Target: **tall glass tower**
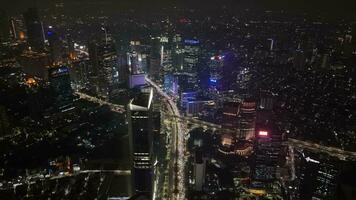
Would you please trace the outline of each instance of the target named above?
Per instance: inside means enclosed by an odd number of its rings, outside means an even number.
[[[136,194],[141,193],[145,193],[151,195],[152,191],[152,177],[153,173],[152,166],[152,126],[151,107],[153,96],[153,91],[150,87],[148,91],[142,92],[137,95],[132,99],[128,105],[128,122],[130,142],[130,146],[132,166],[132,180],[134,192]]]

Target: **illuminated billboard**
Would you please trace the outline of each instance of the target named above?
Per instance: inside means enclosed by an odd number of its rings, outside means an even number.
[[[268,136],[268,131],[259,130],[261,131],[258,132],[258,135],[264,137]]]
[[[63,75],[65,75],[69,74],[69,68],[65,66],[60,66],[58,67],[50,68],[49,71],[49,73],[51,77],[55,77]]]
[[[194,45],[199,44],[199,40],[193,39],[186,39],[185,38],[184,43],[190,45]]]

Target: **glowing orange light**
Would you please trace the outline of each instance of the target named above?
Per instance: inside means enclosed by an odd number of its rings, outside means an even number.
[[[33,78],[27,78],[25,81],[26,84],[30,86],[36,85],[37,83],[35,79]]]
[[[22,40],[26,39],[25,38],[25,36],[24,32],[21,31],[19,34],[19,38]]]

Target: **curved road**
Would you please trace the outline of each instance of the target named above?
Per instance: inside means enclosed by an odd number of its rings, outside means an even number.
[[[176,200],[185,200],[185,171],[184,173],[185,166],[184,159],[185,145],[184,138],[186,131],[186,125],[179,121],[175,119],[176,129],[173,133],[172,141],[173,147],[173,155],[174,159],[171,159],[172,165],[175,166],[170,168],[173,170],[174,177],[173,178],[173,190],[172,194],[171,199]],[[146,77],[146,81],[157,91],[159,95],[163,97],[167,101],[165,101],[168,105],[170,113],[175,116],[179,118],[181,117],[180,113],[176,104],[169,95],[168,95],[155,83]]]

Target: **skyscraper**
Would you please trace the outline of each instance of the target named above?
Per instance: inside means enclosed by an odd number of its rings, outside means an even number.
[[[138,74],[147,73],[148,71],[148,66],[149,58],[148,60],[149,50],[149,46],[140,44],[140,41],[131,41],[130,44],[130,50],[127,54],[127,60],[129,68],[130,74]]]
[[[61,63],[62,61],[62,44],[60,39],[58,33],[51,29],[47,32],[47,36],[49,43],[49,48],[51,56],[52,62],[56,64]]]
[[[71,73],[71,77],[74,84],[75,89],[79,89],[77,90],[84,88],[88,85],[89,81],[88,77],[89,73],[88,64],[89,61],[84,59],[80,60],[79,60],[72,62],[72,67],[70,71]]]
[[[183,72],[189,75],[188,82],[193,88],[197,86],[197,82],[198,82],[197,78],[198,66],[198,62],[200,50],[199,44],[200,44],[199,40],[191,39],[187,39],[185,40],[184,41],[184,55],[183,68]]]
[[[160,81],[162,70],[160,63],[160,59],[158,57],[150,56],[149,59],[149,69],[148,71],[150,76],[153,80]]]
[[[104,43],[98,42],[94,42],[89,45],[89,54],[91,62],[92,67],[91,74],[92,82],[96,87],[96,93],[100,96],[106,99],[109,99],[114,89],[114,87],[119,81],[118,57],[116,49],[113,41],[109,41]]]
[[[298,159],[300,163],[297,171],[297,175],[299,183],[299,198],[304,200],[313,199],[337,199],[336,194],[337,188],[339,181],[338,182],[342,162],[338,160],[331,158],[326,155],[311,154],[310,152],[304,151],[302,155]]]
[[[221,55],[211,56],[209,63],[208,61],[209,69],[209,73],[210,71],[209,78],[209,87],[212,92],[213,92],[216,90],[220,90],[221,86],[221,82],[220,80],[222,77],[222,71],[224,63],[223,60],[223,56]]]
[[[197,191],[202,191],[204,183],[205,183],[206,169],[206,162],[203,157],[203,152],[199,149],[198,148],[195,152],[194,163],[194,178],[195,188],[193,188]]]
[[[255,160],[255,165],[254,180],[262,182],[266,184],[275,181],[277,178],[277,174],[278,164],[280,160],[280,153],[281,149],[282,135],[278,131],[273,123],[273,118],[271,112],[263,112],[261,111],[257,113],[256,126],[256,137]]]
[[[40,20],[39,14],[37,8],[29,8],[24,14],[24,18],[27,31],[28,43],[31,48],[36,51],[43,51],[44,49],[44,36],[43,25],[41,21]]]
[[[71,104],[73,100],[73,92],[71,86],[71,82],[69,74],[69,68],[65,66],[57,66],[49,69],[49,82],[52,93],[53,91],[53,95],[55,106],[59,109],[64,109],[71,105]]]
[[[132,99],[128,105],[128,122],[130,142],[130,146],[132,165],[132,179],[134,191],[135,194],[140,193],[146,193],[151,194],[152,190],[152,156],[152,124],[151,107],[153,96],[153,90],[151,87],[148,92],[141,92]]]

